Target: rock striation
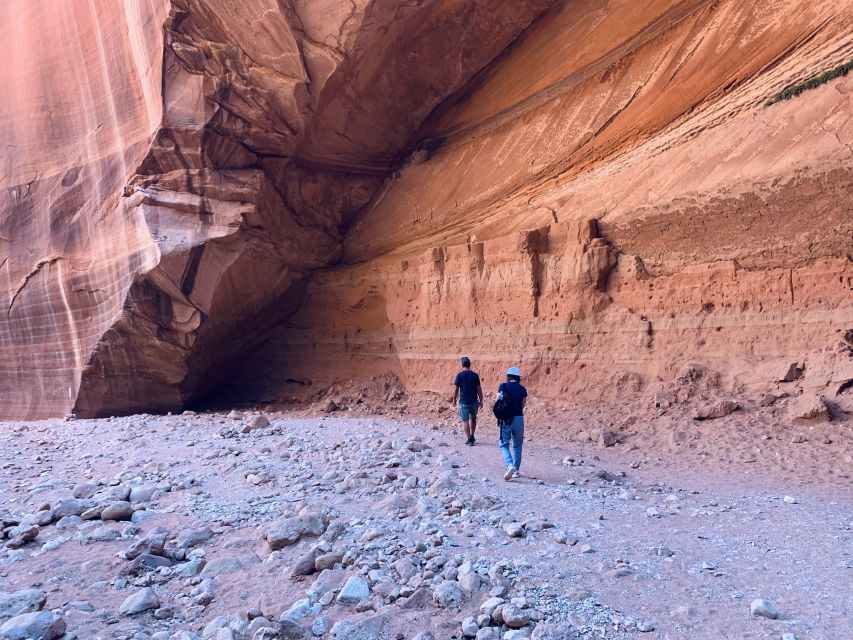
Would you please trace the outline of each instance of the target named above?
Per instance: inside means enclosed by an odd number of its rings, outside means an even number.
[[[358,215],[345,238],[343,264],[314,276],[305,304],[290,322],[275,329],[267,348],[238,379],[236,394],[251,399],[283,399],[299,389],[292,384],[394,371],[409,388],[445,392],[462,353],[472,356],[487,379],[496,383],[509,363],[519,363],[540,396],[599,399],[629,395],[678,378],[693,365],[728,377],[736,387],[774,383],[773,369],[840,342],[853,321],[853,217],[850,203],[853,82],[848,76],[766,109],[762,103],[789,83],[831,67],[853,55],[853,41],[840,25],[851,21],[850,9],[817,2],[804,13],[793,3],[776,3],[770,12],[751,2],[660,3],[652,7],[623,2],[555,4],[502,56],[433,113],[414,137],[421,145],[441,144],[430,157],[416,157],[383,185],[381,193]],[[850,349],[847,358],[828,374],[840,382]]]
[[[274,400],[290,396],[294,381],[324,383],[394,371],[410,389],[443,390],[460,351],[470,354],[491,379],[510,361],[520,364],[543,395],[637,392],[696,362],[754,383],[763,364],[797,361],[805,351],[834,343],[853,323],[851,172],[853,79],[841,77],[789,101],[762,106],[786,85],[853,59],[852,8],[825,0],[810,3],[704,0],[654,2],[530,0],[506,3],[245,0],[237,11],[229,0],[147,0],[54,7],[49,0],[15,0],[0,7],[0,80],[13,98],[0,102],[0,398],[3,418],[39,418],[72,412],[84,416],[175,410],[205,403],[225,385],[238,400]]]
[[[67,413],[94,415],[178,409],[215,389],[268,330],[291,315],[299,306],[311,271],[340,261],[342,236],[350,218],[368,203],[426,116],[510,44],[554,0],[466,3],[293,2],[249,0],[236,11],[231,0],[147,0],[137,3],[97,2],[55,10],[48,0],[3,4],[3,85],[20,89],[2,105],[0,138],[6,150],[0,204],[0,269],[3,273],[0,389],[5,417],[34,418]],[[426,66],[437,55],[446,63]]]

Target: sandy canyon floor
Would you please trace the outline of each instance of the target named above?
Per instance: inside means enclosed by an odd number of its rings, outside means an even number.
[[[847,426],[828,424],[802,438],[776,430],[771,419],[744,430],[735,413],[701,432],[659,439],[629,437],[608,448],[554,438],[543,415],[529,419],[522,478],[505,483],[492,420],[483,420],[475,447],[464,446],[460,429],[445,411],[441,422],[399,417],[269,411],[238,414],[213,413],[0,424],[0,498],[6,535],[0,557],[0,633],[8,638],[246,639],[297,638],[373,639],[738,638],[850,639],[853,626],[853,495],[849,440],[826,434]],[[776,619],[750,613],[754,600],[765,599]]]

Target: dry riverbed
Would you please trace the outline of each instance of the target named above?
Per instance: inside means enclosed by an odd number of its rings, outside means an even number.
[[[853,626],[853,494],[841,483],[798,484],[795,475],[755,476],[745,467],[731,467],[725,475],[665,463],[643,464],[643,451],[550,445],[532,438],[526,449],[522,478],[505,483],[493,428],[482,428],[477,446],[466,447],[459,432],[390,419],[213,413],[0,424],[0,518],[5,526],[0,568],[0,638],[251,640],[329,638],[345,640],[477,638],[481,640],[541,639],[710,638],[845,639]]]

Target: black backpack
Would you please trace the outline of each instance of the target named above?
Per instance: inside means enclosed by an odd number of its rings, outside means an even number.
[[[499,424],[510,424],[514,417],[514,412],[509,399],[507,391],[503,384],[498,389],[503,392],[502,397],[495,402],[492,409],[494,414],[497,419]]]

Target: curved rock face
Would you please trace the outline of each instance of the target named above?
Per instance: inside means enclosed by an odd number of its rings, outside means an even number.
[[[761,103],[789,83],[853,58],[852,9],[843,4],[718,0],[600,1],[303,0],[197,0],[67,3],[58,9],[49,0],[13,0],[0,7],[0,80],[10,98],[0,102],[0,141],[4,149],[0,179],[0,415],[15,418],[175,410],[203,402],[227,382],[240,400],[279,399],[290,394],[289,380],[331,381],[394,370],[414,389],[443,389],[461,351],[495,375],[511,361],[522,365],[543,394],[599,393],[606,382],[636,390],[672,375],[686,362],[703,362],[745,375],[758,365],[828,344],[853,324],[851,173],[851,81],[845,77],[768,109]]]
[[[69,3],[58,11],[51,2],[17,0],[3,4],[2,78],[10,97],[0,108],[0,140],[6,150],[0,207],[0,268],[4,273],[0,387],[6,417],[34,418],[74,411],[81,415],[176,409],[200,399],[232,372],[233,361],[254,349],[265,331],[296,311],[311,271],[338,262],[347,221],[368,203],[426,116],[511,43],[553,0],[469,3],[449,1],[409,2],[314,0],[304,2],[205,0]],[[423,61],[438,56],[447,63],[424,67]]]
[[[394,370],[409,387],[445,392],[462,354],[471,355],[485,379],[497,383],[508,364],[519,364],[540,396],[595,399],[644,392],[697,364],[723,374],[738,388],[775,382],[774,370],[838,342],[853,325],[853,214],[851,210],[852,80],[847,76],[765,109],[763,102],[786,86],[853,58],[852,8],[831,3],[749,2],[557,2],[514,46],[430,115],[413,140],[433,152],[413,156],[358,216],[345,237],[344,265],[313,278],[306,304],[287,325],[276,329],[267,348],[236,381],[235,396],[260,400],[285,399],[296,390],[293,380],[322,383]],[[830,376],[842,380],[850,369],[849,346]],[[594,220],[600,239],[587,231]]]
[[[135,273],[155,267],[158,251],[139,211],[121,205],[122,186],[145,156],[161,120],[162,26],[167,11],[164,1],[57,3],[47,0],[4,2],[0,8],[0,83],[4,93],[0,105],[0,309],[0,413],[15,418],[50,416],[68,412],[76,400],[81,372],[100,338],[121,312]]]

